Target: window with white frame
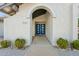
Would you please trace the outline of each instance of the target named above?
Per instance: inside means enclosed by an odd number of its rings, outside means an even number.
[[[4,39],[4,20],[2,19],[0,19],[0,40]]]

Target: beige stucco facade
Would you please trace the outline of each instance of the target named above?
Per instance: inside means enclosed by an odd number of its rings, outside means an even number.
[[[35,34],[35,28],[34,30],[35,22],[35,21],[39,22],[43,21],[41,22],[45,22],[46,26],[46,35],[48,39],[52,45],[56,45],[56,40],[61,37],[65,38],[70,41],[74,39],[77,39],[78,35],[77,37],[77,20],[76,20],[78,16],[77,13],[78,9],[77,11],[77,7],[74,7],[78,5],[76,4],[51,4],[53,3],[48,4],[44,3],[46,4],[41,4],[37,3],[39,4],[33,4],[29,3],[27,4],[28,3],[24,4],[21,5],[19,10],[16,14],[5,19],[4,20],[4,37],[5,39],[14,40],[17,38],[25,38],[27,41],[28,45],[30,45],[32,41],[32,36],[36,35]],[[39,17],[35,18],[37,19],[32,19],[32,13],[36,10],[41,8],[46,10],[50,13],[49,14],[43,15]],[[75,11],[76,9],[76,13]]]

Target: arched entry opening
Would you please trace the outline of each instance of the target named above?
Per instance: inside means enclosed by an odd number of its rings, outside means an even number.
[[[50,38],[52,41],[51,36],[53,31],[52,30],[53,23],[52,22],[52,13],[50,9],[46,7],[42,6],[40,6],[36,7],[34,10],[33,8],[32,14],[31,18],[32,16],[32,27],[31,25],[32,29],[32,32],[31,30],[32,34],[32,38],[34,41],[35,37],[39,36],[40,37],[44,37],[50,41]]]

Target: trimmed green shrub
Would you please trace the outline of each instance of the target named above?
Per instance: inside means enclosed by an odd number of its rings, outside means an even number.
[[[72,47],[73,48],[79,50],[79,40],[75,40],[71,43]]]
[[[4,40],[0,42],[2,48],[8,48],[11,44],[11,42],[7,40]]]
[[[57,43],[58,47],[63,48],[61,49],[66,49],[68,46],[68,41],[62,38],[59,38],[56,43]]]
[[[15,46],[19,49],[23,48],[24,47],[26,42],[25,39],[19,39],[19,38],[15,40]]]

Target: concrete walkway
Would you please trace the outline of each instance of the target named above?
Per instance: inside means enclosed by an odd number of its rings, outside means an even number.
[[[45,37],[41,37],[40,35],[40,37],[38,36],[36,37],[35,38],[30,48],[28,49],[27,54],[28,55],[33,55],[38,56],[36,55],[40,56],[44,55],[42,56],[46,55],[44,56],[51,55],[49,56],[54,55],[58,55],[54,52],[57,52],[52,50],[54,49],[52,47],[49,43],[48,40],[47,41]],[[51,52],[53,51],[53,53]]]

